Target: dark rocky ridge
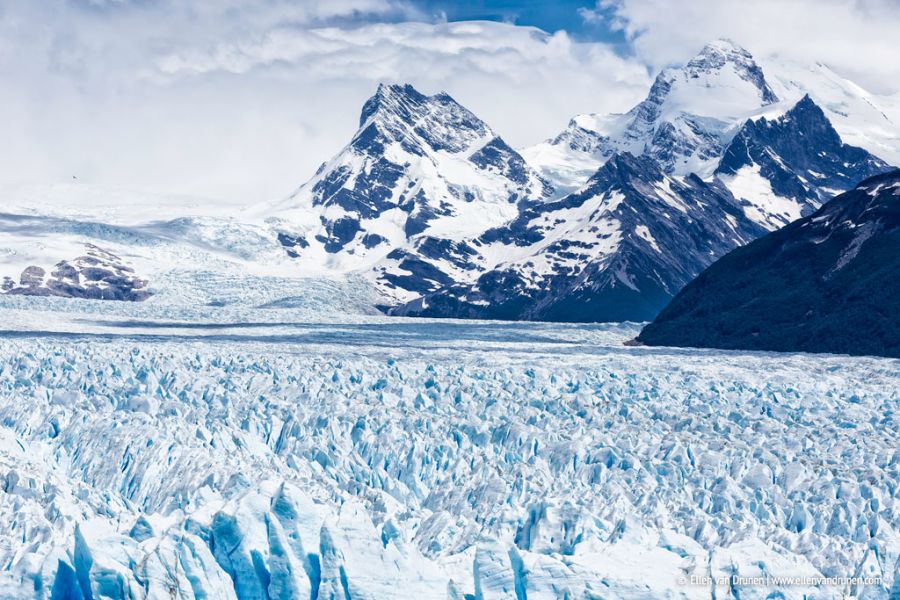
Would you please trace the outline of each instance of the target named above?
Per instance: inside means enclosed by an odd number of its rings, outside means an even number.
[[[900,357],[900,171],[896,170],[866,180],[853,190],[831,200],[818,211],[721,258],[684,288],[637,339],[644,344],[755,350],[820,352]]]

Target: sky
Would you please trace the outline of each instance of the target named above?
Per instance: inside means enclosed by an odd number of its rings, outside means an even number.
[[[874,93],[900,96],[900,61],[895,45],[900,36],[900,0],[657,0],[541,1],[329,0],[0,0],[0,137],[0,180],[3,184],[73,182],[129,189],[188,194],[251,204],[288,195],[349,140],[356,128],[360,109],[379,82],[410,83],[426,93],[448,91],[515,147],[530,145],[558,133],[578,112],[623,112],[642,99],[658,70],[686,61],[712,38],[729,37],[759,56],[777,55],[804,62],[822,62]]]

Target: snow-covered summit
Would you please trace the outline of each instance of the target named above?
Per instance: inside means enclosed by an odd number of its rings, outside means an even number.
[[[778,98],[769,85],[762,70],[754,58],[747,50],[728,39],[722,38],[709,43],[681,69],[674,69],[675,78],[686,76],[691,82],[694,87],[698,84],[708,88],[716,84],[724,87],[732,74],[736,74],[741,82],[753,85],[758,93],[761,101],[765,104],[777,102]],[[684,82],[681,87],[687,87]]]
[[[671,122],[691,116],[696,118],[727,121],[740,114],[778,101],[777,97],[768,84],[762,70],[748,51],[725,40],[719,40],[706,46],[684,66],[664,69],[657,77],[646,99],[626,115],[629,119],[625,132],[626,136],[645,133],[645,129],[657,129],[665,122]]]
[[[747,119],[776,118],[789,110],[807,94],[821,108],[845,142],[864,148],[888,162],[900,163],[900,125],[892,120],[890,111],[881,106],[892,102],[874,95],[838,75],[822,64],[806,65],[771,56],[759,58],[729,40],[717,40],[708,44],[686,64],[663,69],[656,78],[646,98],[625,114],[585,114],[574,117],[563,132],[555,137],[522,151],[523,156],[561,191],[573,191],[582,185],[600,165],[616,152],[627,151],[636,155],[648,155],[659,161],[669,173],[683,176],[693,172],[705,178],[711,176],[729,143]]]
[[[422,256],[418,247],[448,240],[455,242],[475,237],[492,227],[499,226],[517,216],[519,204],[549,197],[552,188],[517,153],[476,116],[444,92],[430,96],[422,94],[409,85],[381,85],[361,110],[359,129],[348,144],[289,199],[272,210],[270,220],[281,232],[280,240],[302,264],[323,265],[335,270],[375,269],[377,282],[387,293],[402,296],[408,292],[399,278],[409,270],[396,271],[403,258],[412,255],[415,262],[429,262],[433,257]],[[442,272],[446,266],[431,266]]]
[[[409,84],[399,85],[379,84],[375,94],[364,104],[360,116],[359,127],[362,132],[372,127],[389,140],[403,144],[405,148],[414,153],[421,151],[419,147],[423,144],[434,150],[447,150],[453,152],[460,152],[494,134],[486,124],[444,92],[429,96],[422,94]],[[368,136],[358,136],[354,141]],[[375,135],[375,131],[370,131],[369,135]]]
[[[572,120],[566,130],[554,138],[523,151],[525,157],[561,189],[577,187],[594,170],[614,153],[626,151],[636,155],[648,155],[659,161],[667,172],[681,174],[692,172],[708,174],[721,154],[728,130],[736,120],[742,120],[763,107],[778,101],[762,70],[748,51],[727,40],[718,40],[709,44],[684,66],[667,68],[658,74],[646,98],[627,113],[619,115],[579,115]]]

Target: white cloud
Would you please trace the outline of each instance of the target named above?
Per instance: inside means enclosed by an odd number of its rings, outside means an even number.
[[[535,29],[495,23],[377,23],[372,20],[416,17],[407,5],[387,0],[340,0],[336,2],[135,0],[89,6],[88,0],[58,2],[54,12],[23,4],[0,15],[0,74],[6,83],[0,91],[0,109],[13,124],[0,151],[4,179],[79,179],[104,184],[245,199],[250,202],[290,192],[349,139],[356,127],[359,110],[378,82],[410,82],[428,94],[444,89],[483,118],[513,145],[532,143],[558,132],[575,112],[626,109],[645,93],[649,77],[642,64],[619,57],[605,44],[577,43],[563,33],[549,35]]]
[[[623,29],[633,44],[634,56],[622,59],[606,44],[575,41],[563,32],[550,35],[536,29],[505,24],[430,22],[405,0],[48,0],[44,2],[0,2],[0,112],[3,116],[0,181],[79,179],[103,184],[244,199],[249,202],[289,193],[347,141],[355,129],[359,110],[378,82],[409,82],[428,94],[444,89],[483,118],[513,145],[526,145],[557,133],[575,113],[625,110],[643,97],[651,80],[647,70],[687,59],[711,38],[729,36],[758,54],[781,53],[802,61],[822,61],[876,92],[897,93],[900,69],[894,46],[899,38],[897,0],[809,0],[740,2],[736,0],[602,0],[597,11],[584,12],[582,17]]]
[[[594,21],[607,19],[610,26],[621,28],[632,42],[638,56],[656,68],[688,59],[709,40],[721,37],[731,38],[758,55],[780,55],[806,63],[821,62],[873,92],[892,93],[900,90],[900,59],[896,48],[900,39],[900,3],[896,0],[697,0],[678,2],[667,0],[599,0],[597,10],[582,13]]]

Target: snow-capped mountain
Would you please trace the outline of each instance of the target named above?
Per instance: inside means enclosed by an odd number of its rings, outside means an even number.
[[[715,173],[743,203],[748,216],[768,229],[775,229],[810,213],[832,196],[852,188],[862,180],[890,169],[886,163],[861,148],[844,144],[822,110],[808,96],[804,96],[793,108],[780,117],[769,120],[764,117],[748,120],[729,144]]]
[[[650,157],[635,157],[627,153],[614,155],[580,191],[559,200],[530,207],[509,225],[489,232],[476,242],[484,253],[515,257],[479,277],[474,283],[447,288],[396,309],[395,314],[430,316],[563,321],[644,320],[654,317],[670,298],[716,257],[763,234],[765,230],[750,220],[726,188],[716,180],[707,183],[695,176],[678,178],[665,174],[661,165]]]
[[[860,147],[894,165],[900,164],[900,100],[897,96],[879,96],[840,76],[822,63],[804,64],[786,60],[778,57],[763,57],[758,60],[773,90],[783,102],[772,106],[765,116],[772,118],[807,95],[821,108],[845,143]]]
[[[783,99],[827,71],[822,67],[802,73],[806,79],[775,78],[774,83],[748,52],[727,41],[713,42],[685,66],[660,72],[646,100],[624,116],[581,118],[551,146],[573,177],[561,177],[535,156],[544,173],[561,183],[557,190],[483,122],[445,93],[426,96],[408,85],[381,85],[362,108],[358,130],[349,143],[290,198],[258,211],[236,212],[232,217],[192,215],[181,208],[165,223],[148,214],[122,223],[119,215],[10,215],[0,219],[5,242],[0,248],[0,276],[10,277],[3,289],[12,294],[46,294],[51,288],[72,295],[98,296],[99,292],[52,280],[59,264],[82,255],[86,243],[116,256],[151,286],[136,294],[99,293],[100,297],[139,299],[167,286],[160,280],[191,262],[217,272],[245,268],[255,274],[364,281],[377,306],[398,314],[597,321],[651,318],[688,281],[722,253],[816,209],[824,199],[888,167],[864,150],[843,144],[828,116],[859,109],[862,123],[875,123],[874,104],[858,90],[839,103],[838,91],[855,89],[835,77],[792,104]],[[874,124],[853,134],[863,139],[877,129]],[[819,109],[816,93],[830,102]],[[841,122],[857,123],[849,112]],[[575,192],[564,193],[578,180]]]
[[[863,181],[857,188],[834,198],[819,210],[722,258],[686,287],[637,339],[646,344],[882,355],[900,357],[900,318],[896,309],[900,289],[900,171],[895,170]]]
[[[273,210],[271,222],[279,229],[281,243],[303,264],[325,265],[334,270],[377,269],[376,282],[385,293],[400,298],[428,291],[448,281],[448,271],[459,276],[472,267],[466,263],[471,252],[464,242],[517,217],[520,205],[548,197],[553,189],[487,125],[444,92],[427,97],[408,85],[381,85],[362,109],[359,128],[349,144],[327,163],[289,199]]]
[[[705,46],[701,52],[684,66],[665,69],[657,77],[646,99],[625,114],[600,115],[588,114],[576,116],[562,133],[551,139],[522,151],[523,156],[561,191],[578,188],[613,152],[625,150],[637,155],[647,154],[662,162],[667,172],[683,175],[693,172],[705,178],[712,174],[728,144],[748,118],[779,117],[807,95],[824,110],[826,116],[846,142],[857,145],[894,164],[900,163],[900,127],[880,105],[889,102],[836,75],[826,65],[803,65],[773,57],[757,60],[746,50],[728,40],[718,40]]]
[[[648,155],[659,161],[667,172],[685,175],[692,172],[706,176],[713,170],[727,142],[728,134],[733,125],[779,100],[769,85],[764,74],[748,51],[726,40],[719,40],[709,44],[695,57],[682,67],[664,69],[656,78],[646,99],[623,115],[580,115],[571,120],[566,130],[554,138],[523,151],[523,155],[560,189],[571,189],[578,186],[604,161],[617,152],[627,151],[635,155]]]
[[[276,229],[279,242],[301,268],[363,272],[385,298],[383,305],[391,314],[429,316],[578,321],[644,320],[653,318],[681,288],[719,256],[819,207],[822,199],[886,168],[885,163],[861,149],[844,145],[824,113],[808,96],[785,110],[751,54],[729,42],[713,42],[684,67],[663,70],[645,100],[626,115],[572,127],[552,144],[571,169],[593,166],[594,173],[578,191],[562,196],[484,123],[444,93],[426,97],[410,86],[382,85],[362,109],[359,129],[349,144],[292,197],[270,212],[269,223]],[[565,189],[570,183],[543,169]]]

